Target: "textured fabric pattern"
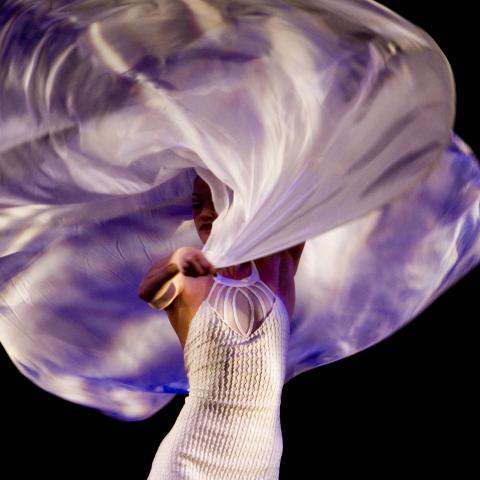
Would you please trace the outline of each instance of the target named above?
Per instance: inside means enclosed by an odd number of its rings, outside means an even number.
[[[281,394],[284,382],[290,323],[286,306],[258,277],[258,272],[255,267],[252,273],[245,281],[233,281],[225,282],[219,276],[191,322],[184,350],[185,366],[190,384],[190,392],[173,428],[163,440],[156,454],[148,480],[190,479],[195,480],[256,480],[278,480],[283,444],[280,419]],[[226,300],[226,311],[233,311],[233,297],[242,290],[252,302],[260,302],[266,312],[271,304],[270,312],[262,320],[259,327],[246,334],[239,331],[218,314],[212,305],[222,294]],[[269,292],[273,299],[273,304],[265,301],[265,296],[258,291]],[[252,315],[251,322],[257,319]]]

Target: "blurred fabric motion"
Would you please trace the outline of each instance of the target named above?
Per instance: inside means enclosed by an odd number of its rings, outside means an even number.
[[[164,310],[153,310],[136,295],[140,281],[152,265],[181,246],[196,246],[219,268],[266,256],[307,240],[296,277],[296,301],[285,382],[303,372],[346,357],[374,345],[404,326],[480,262],[479,218],[480,176],[478,161],[471,149],[453,131],[456,104],[454,76],[446,57],[428,33],[376,2],[344,0],[261,1],[182,0],[131,1],[117,0],[25,1],[5,0],[0,3],[0,341],[20,372],[46,391],[122,420],[140,420],[155,414],[177,394],[189,393],[181,346]],[[192,181],[197,171],[209,183],[218,215],[207,243],[201,243],[193,224],[191,206]]]

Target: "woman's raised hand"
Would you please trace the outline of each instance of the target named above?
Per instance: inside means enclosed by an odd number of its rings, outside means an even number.
[[[207,259],[199,249],[192,247],[181,247],[173,253],[172,259],[177,266],[179,270],[184,276],[197,277],[205,275],[216,275],[216,269]]]
[[[182,273],[186,276],[196,277],[211,274],[216,275],[216,269],[208,261],[201,251],[195,248],[189,247],[181,247],[171,255],[155,263],[146,274],[142,280],[138,290],[138,296],[142,299],[148,302],[160,291],[165,288],[178,273]]]

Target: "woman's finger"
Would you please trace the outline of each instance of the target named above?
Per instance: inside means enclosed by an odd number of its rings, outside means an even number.
[[[206,272],[212,273],[216,273],[216,269],[215,268],[203,254],[201,251],[199,254],[200,259],[201,257],[202,264],[204,267]]]
[[[201,263],[203,267],[205,270],[205,274],[211,274],[216,275],[216,270],[215,268],[201,252],[200,251],[199,258],[201,259]]]
[[[196,260],[198,260],[200,265],[202,266],[204,274],[208,274],[211,270],[213,267],[205,257],[200,253],[196,258]]]
[[[195,258],[190,259],[190,260],[194,268],[196,274],[197,272],[198,276],[203,275],[205,274],[205,270],[200,261],[196,258]]]

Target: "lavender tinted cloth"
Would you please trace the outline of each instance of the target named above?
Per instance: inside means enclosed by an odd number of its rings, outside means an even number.
[[[153,310],[136,295],[142,278],[151,265],[183,245],[199,247],[217,268],[253,260],[307,241],[296,276],[296,304],[291,326],[286,379],[370,347],[403,327],[480,261],[479,225],[480,171],[474,152],[452,131],[455,114],[454,76],[442,51],[426,32],[376,2],[343,0],[291,1],[26,1],[8,0],[0,5],[0,266],[0,341],[20,372],[48,392],[127,421],[153,416],[178,393],[189,392],[180,343],[163,310]],[[218,217],[206,245],[202,244],[193,225],[190,199],[195,172],[210,185]]]

